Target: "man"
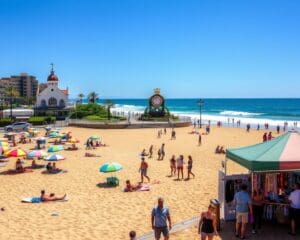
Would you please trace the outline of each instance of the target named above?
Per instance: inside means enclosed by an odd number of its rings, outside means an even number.
[[[168,240],[169,238],[169,229],[170,231],[172,227],[171,224],[171,220],[169,210],[167,207],[164,207],[164,202],[163,198],[159,197],[158,199],[158,203],[157,207],[153,208],[151,216],[151,220],[152,228],[154,231],[155,239],[158,240],[160,239],[161,233],[163,234],[164,238],[164,240]],[[169,223],[169,227],[168,229],[167,223],[167,219]]]
[[[129,234],[130,240],[136,240],[136,232],[134,231],[130,231]]]
[[[201,133],[199,131],[198,140],[198,146],[201,146],[202,140]]]
[[[247,185],[243,184],[242,183],[241,190],[242,191],[237,192],[234,197],[234,202],[236,205],[236,229],[235,236],[239,238],[239,231],[241,239],[245,239],[245,236],[246,226],[248,222],[248,215],[249,209],[251,215],[253,214],[252,207],[252,203],[251,198],[248,192],[247,191]]]
[[[142,157],[141,160],[140,170],[141,176],[141,183],[145,182],[144,181],[144,177],[145,177],[149,180],[147,181],[150,182],[150,178],[147,176],[147,172],[148,166],[147,162],[146,162],[144,157]]]
[[[296,235],[296,230],[295,232],[296,226],[296,222],[300,217],[300,183],[297,183],[295,186],[295,190],[292,192],[291,193],[288,199],[289,199],[290,203],[290,210],[291,228],[291,232],[290,234],[294,236]]]
[[[165,156],[165,144],[163,143],[161,147],[161,156],[160,160],[163,160]]]

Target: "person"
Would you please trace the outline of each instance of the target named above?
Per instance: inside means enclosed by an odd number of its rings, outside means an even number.
[[[291,226],[291,230],[290,234],[294,236],[296,235],[296,221],[300,219],[300,183],[296,183],[295,186],[295,190],[289,195],[288,199],[290,202],[290,214]]]
[[[273,136],[272,137],[272,132],[269,132],[268,136],[268,140],[272,140]]]
[[[264,205],[264,197],[261,190],[259,189],[258,191],[254,190],[253,195],[253,204],[252,202],[253,210],[253,216],[254,220],[252,224],[252,233],[255,234],[258,232],[256,231],[261,229],[261,226],[262,220]]]
[[[55,195],[56,194],[52,193],[48,196],[45,194],[45,190],[43,190],[41,191],[41,195],[40,197],[42,202],[53,201],[63,200],[66,199],[66,195],[67,197],[66,193],[63,197],[55,197]]]
[[[184,160],[183,162],[184,158],[183,155],[180,155],[177,159],[177,168],[178,178],[177,178],[179,181],[179,178],[180,172],[183,180],[183,168]]]
[[[165,127],[164,129],[164,135],[168,134],[167,133],[167,131]]]
[[[171,230],[172,227],[171,223],[171,219],[169,211],[170,210],[166,207],[164,207],[164,201],[162,197],[159,197],[158,200],[158,206],[152,209],[151,218],[152,229],[154,230],[155,239],[158,240],[160,239],[161,235],[162,233],[164,237],[164,240],[168,240],[169,238],[169,230]],[[168,227],[167,224],[167,220],[168,220],[169,225],[169,229]]]
[[[175,156],[174,154],[170,160],[171,175],[172,176],[176,174],[176,161]]]
[[[246,127],[246,131],[249,132],[250,132],[250,124],[247,124]]]
[[[188,159],[187,174],[188,175],[187,179],[188,181],[190,179],[190,175],[194,176],[192,177],[195,178],[195,177],[194,173],[192,173],[191,169],[192,171],[193,162],[192,158],[189,154]]]
[[[158,131],[157,138],[160,138],[161,137],[161,133],[159,129]]]
[[[207,125],[206,128],[206,134],[207,136],[210,132],[210,126]]]
[[[149,158],[152,158],[153,152],[153,145],[151,145],[149,149]]]
[[[125,192],[132,192],[137,190],[141,188],[142,186],[143,185],[139,184],[135,186],[130,183],[130,180],[126,180],[126,185],[124,189]]]
[[[145,176],[148,180],[148,182],[150,182],[150,178],[147,176],[147,172],[148,166],[147,162],[146,162],[144,157],[142,157],[141,160],[140,170],[141,176],[141,183],[143,183],[144,179]]]
[[[147,154],[145,149],[143,149],[141,153],[141,156],[148,156],[148,154]]]
[[[261,130],[260,129],[260,124],[258,124],[257,127],[257,131]]]
[[[174,127],[171,132],[171,140],[176,139],[176,133],[174,129]]]
[[[52,166],[50,162],[46,165],[46,169],[48,173],[49,171],[49,174],[52,170]]]
[[[267,133],[265,132],[263,136],[263,142],[266,142],[268,139]]]
[[[200,132],[199,131],[198,140],[198,146],[201,146],[202,142],[202,137]]]
[[[160,160],[163,160],[165,155],[165,144],[163,143],[161,147],[161,156]]]
[[[16,162],[15,168],[16,170],[16,172],[24,172],[25,170],[19,157]]]
[[[224,151],[224,146],[221,146],[219,150],[219,153],[222,154],[226,154],[225,149]]]
[[[90,147],[90,139],[87,139],[86,144],[86,149],[90,149],[91,145]]]
[[[208,209],[206,212],[202,212],[200,218],[198,229],[198,231],[201,240],[207,240],[205,239],[212,240],[214,236],[214,235],[218,235],[217,229],[216,226],[216,217],[214,213],[213,212],[214,209],[212,205],[209,205]]]
[[[130,231],[129,234],[130,240],[136,240],[136,232],[134,231]]]
[[[160,160],[161,156],[161,148],[159,148],[158,151],[157,155],[158,153],[158,159],[156,160]]]
[[[236,205],[236,223],[235,236],[239,238],[239,231],[241,239],[245,239],[245,236],[246,226],[248,222],[248,214],[250,209],[250,215],[253,215],[252,206],[252,202],[250,197],[247,191],[247,185],[243,184],[241,186],[241,191],[237,192],[234,196],[234,202]]]
[[[215,153],[218,154],[220,153],[220,146],[218,145],[215,150]]]
[[[277,130],[277,134],[281,133],[280,132],[280,127],[281,126],[277,125],[276,130]]]

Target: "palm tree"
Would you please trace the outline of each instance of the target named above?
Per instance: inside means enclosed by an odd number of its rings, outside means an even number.
[[[79,93],[78,96],[80,104],[82,104],[83,98],[86,96],[82,93]]]
[[[12,118],[12,107],[13,99],[14,99],[19,96],[19,92],[16,89],[16,88],[12,86],[9,86],[5,88],[5,97],[9,98],[10,104],[10,118]]]
[[[88,99],[90,103],[96,103],[99,99],[98,94],[96,92],[92,92],[88,94]]]
[[[111,114],[110,110],[112,106],[113,108],[114,104],[111,100],[107,99],[106,101],[105,99],[103,105],[107,108],[108,120],[112,119],[111,118]]]

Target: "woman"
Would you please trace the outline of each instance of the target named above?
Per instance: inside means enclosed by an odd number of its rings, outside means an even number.
[[[176,161],[175,156],[174,154],[170,160],[171,175],[172,177],[174,173],[175,176],[176,174]]]
[[[252,206],[253,204],[253,215],[254,221],[252,225],[252,233],[255,234],[258,232],[256,231],[261,229],[261,225],[263,213],[264,205],[264,197],[261,190],[257,190],[259,191],[254,190],[253,195]]]
[[[205,239],[212,240],[214,236],[214,235],[218,235],[218,233],[216,227],[216,217],[214,213],[213,214],[213,209],[214,209],[212,205],[209,205],[208,209],[206,212],[202,212],[201,215],[201,217],[199,223],[198,231],[201,240],[207,240]]]
[[[182,180],[184,178],[183,173],[184,158],[183,155],[180,155],[178,159],[177,160],[177,172],[178,176],[177,180],[179,180],[179,176],[181,172],[181,176]]]
[[[149,149],[149,158],[152,158],[153,152],[153,145],[151,145]]]
[[[45,194],[45,190],[43,190],[41,191],[41,195],[40,197],[42,202],[53,201],[65,200],[66,198],[66,194],[62,197],[55,197],[55,195],[56,194],[52,193],[48,196]]]
[[[131,192],[136,191],[142,187],[142,186],[143,185],[139,184],[135,186],[130,183],[130,180],[126,180],[126,185],[124,191],[125,192]]]
[[[187,180],[191,179],[190,178],[190,175],[192,175],[194,179],[195,177],[194,173],[192,173],[191,169],[192,171],[193,162],[192,158],[189,154],[188,159],[188,164],[187,169],[188,171],[187,176],[188,174]]]
[[[18,158],[16,162],[16,172],[24,172],[25,170],[20,159]]]

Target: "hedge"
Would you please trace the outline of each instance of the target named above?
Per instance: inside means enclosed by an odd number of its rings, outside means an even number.
[[[5,119],[0,119],[0,127],[4,127],[13,123],[14,121],[12,119],[8,118],[3,118]]]
[[[55,122],[56,118],[55,117],[45,116],[46,117],[40,116],[33,116],[29,118],[28,122],[32,124],[33,125],[40,125],[47,124]]]

